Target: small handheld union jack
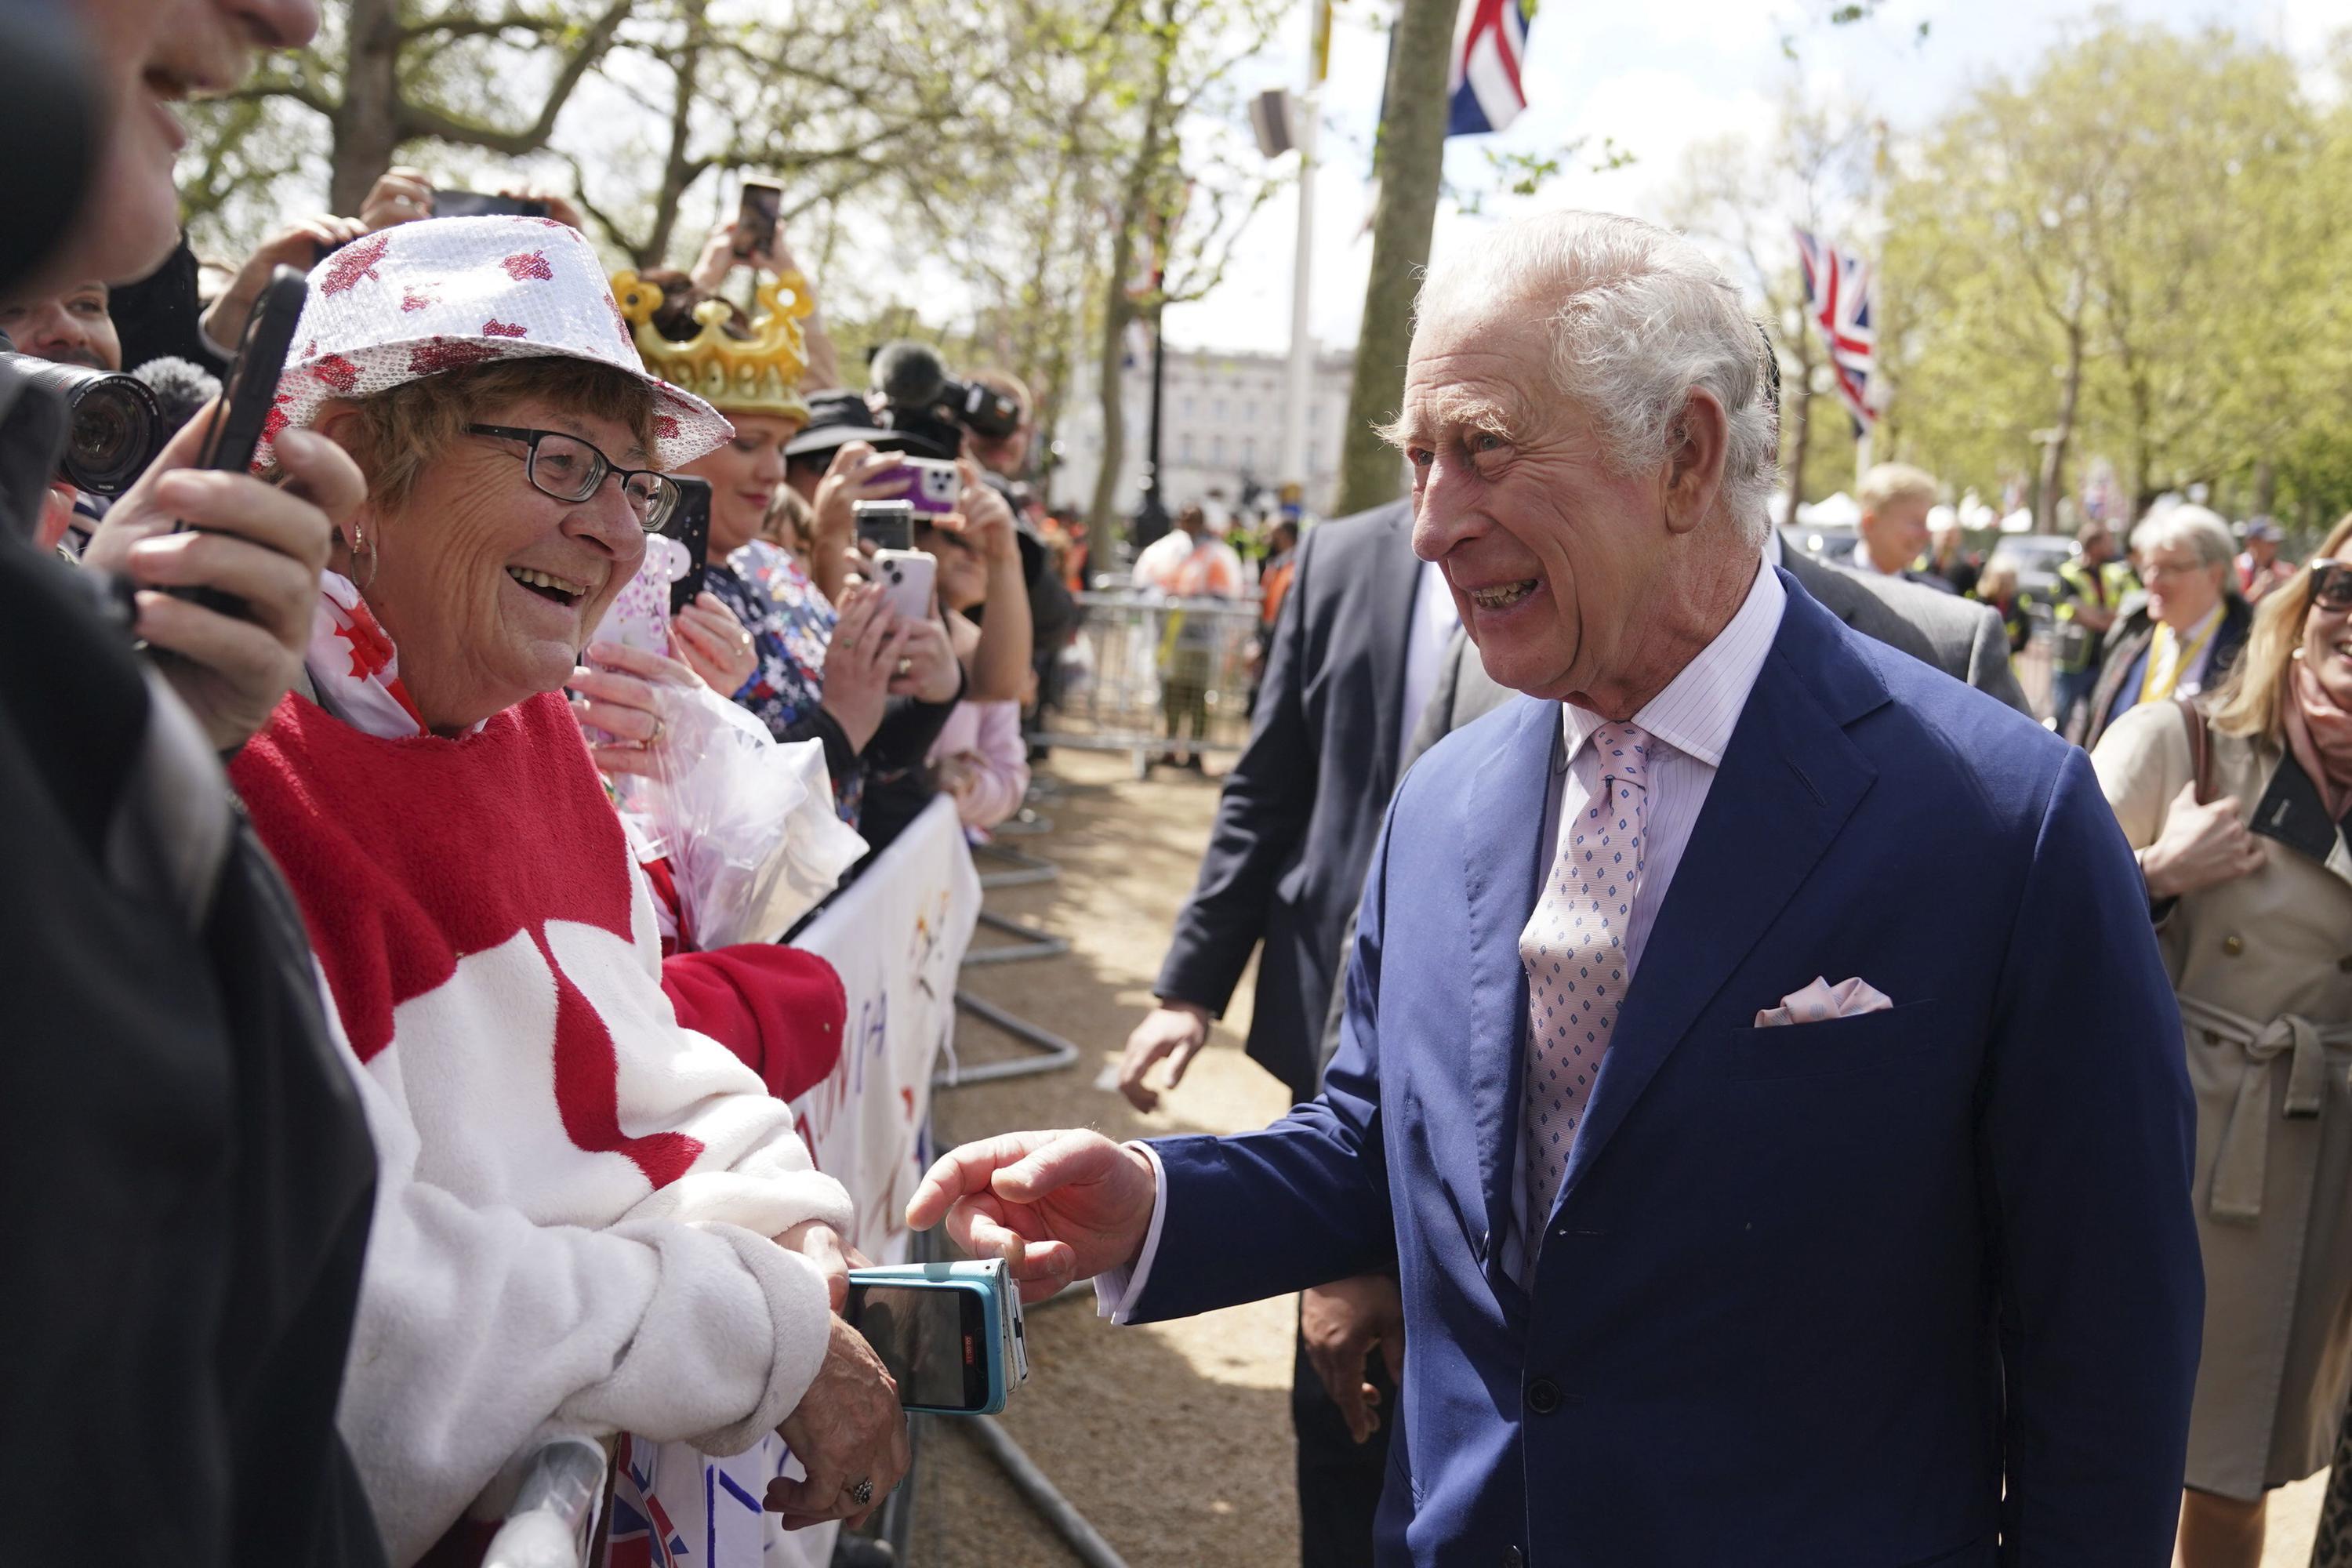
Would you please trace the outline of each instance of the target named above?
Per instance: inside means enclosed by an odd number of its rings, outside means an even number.
[[[1842,250],[1824,238],[1798,226],[1795,231],[1810,314],[1829,349],[1838,393],[1854,420],[1858,435],[1875,424],[1879,414],[1870,397],[1870,379],[1874,372],[1873,278],[1868,265],[1858,253]]]

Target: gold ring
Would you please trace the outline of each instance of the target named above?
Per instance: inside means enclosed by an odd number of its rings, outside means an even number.
[[[902,658],[898,661],[897,669],[897,674],[901,677],[905,677],[910,673],[912,668],[912,660],[908,658]]]
[[[652,746],[659,741],[664,731],[665,721],[657,715],[653,718],[653,728],[644,743],[647,746]]]

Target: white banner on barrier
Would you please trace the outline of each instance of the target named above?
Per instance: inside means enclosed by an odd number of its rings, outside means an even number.
[[[925,1159],[932,1066],[951,1041],[957,974],[979,916],[982,890],[951,802],[941,797],[917,818],[864,875],[821,912],[793,944],[823,956],[841,975],[848,1004],[841,1058],[831,1075],[794,1103],[796,1123],[818,1169],[841,1180],[856,1204],[856,1216],[848,1242],[877,1262],[902,1261],[911,1241],[901,1217]],[[728,1459],[711,1459],[683,1444],[655,1445],[625,1438],[615,1479],[607,1568],[822,1568],[830,1559],[836,1530],[829,1526],[787,1534],[759,1506],[769,1479],[796,1467],[780,1440],[772,1436],[757,1448]]]

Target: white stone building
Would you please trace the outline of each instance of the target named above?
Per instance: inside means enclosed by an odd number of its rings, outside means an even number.
[[[1219,489],[1229,508],[1238,505],[1245,485],[1254,481],[1271,492],[1294,476],[1280,472],[1287,367],[1287,354],[1181,350],[1171,345],[1166,357],[1162,435],[1162,497],[1171,512]],[[1306,500],[1310,511],[1327,516],[1335,492],[1353,353],[1339,350],[1319,354],[1311,383]],[[1091,373],[1077,378],[1056,434],[1059,460],[1051,491],[1052,502],[1084,507],[1091,500],[1100,458],[1100,405]],[[1126,435],[1116,505],[1124,515],[1139,505],[1149,437],[1151,368],[1148,351],[1131,356],[1121,386]]]

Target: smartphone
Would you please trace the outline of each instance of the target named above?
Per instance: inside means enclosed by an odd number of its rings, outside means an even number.
[[[937,558],[928,552],[915,551],[878,550],[869,563],[872,578],[880,585],[885,601],[900,616],[911,621],[929,620]]]
[[[882,551],[908,551],[912,549],[914,505],[906,500],[856,501],[853,506],[857,538]]]
[[[301,272],[282,264],[275,269],[249,316],[240,345],[207,424],[196,466],[204,468],[242,473],[250,470],[267,419],[275,404],[278,384],[307,297],[307,281]],[[190,587],[171,590],[190,601],[226,615],[245,616],[245,602],[213,588]],[[191,524],[177,522],[174,531],[187,531]]]
[[[431,192],[433,216],[437,218],[489,216],[512,216],[532,217],[550,216],[548,204],[542,200],[496,195],[469,191],[436,188]]]
[[[940,459],[908,457],[876,477],[898,481],[903,486],[902,494],[916,514],[933,516],[951,512],[956,509],[961,488],[961,476],[955,462]]]
[[[307,297],[307,282],[302,273],[283,265],[278,267],[257,301],[209,423],[199,459],[200,468],[244,473],[251,468]]]
[[[781,217],[782,188],[779,182],[755,177],[746,177],[741,183],[739,200],[739,214],[734,228],[733,251],[740,259],[767,251],[772,245]]]
[[[1025,1334],[1018,1300],[1000,1258],[980,1262],[944,1263],[853,1269],[844,1318],[866,1338],[897,1382],[902,1407],[938,1414],[996,1414],[1005,1407],[1012,1389],[1026,1379]]]
[[[669,612],[674,617],[702,591],[706,578],[712,486],[709,480],[683,475],[671,475],[681,492],[679,502],[660,531],[685,545],[691,560],[688,574],[671,585]]]

